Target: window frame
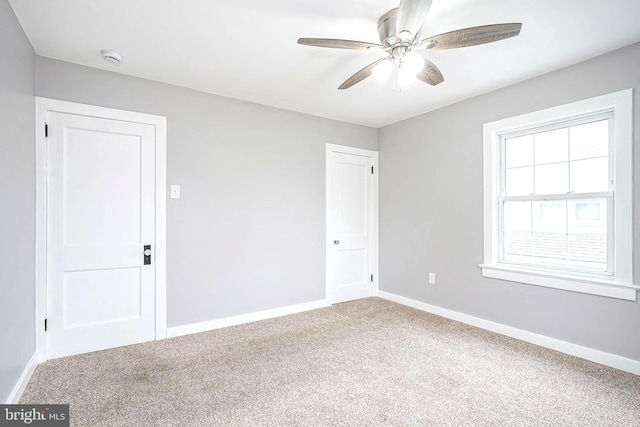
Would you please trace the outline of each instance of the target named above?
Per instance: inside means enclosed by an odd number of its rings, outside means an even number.
[[[483,124],[484,263],[480,265],[483,276],[492,278],[635,301],[639,287],[633,284],[633,210],[633,174],[633,88],[572,103]],[[608,228],[608,237],[613,239],[613,245],[608,244],[608,270],[606,274],[557,269],[548,267],[500,262],[501,236],[500,203],[505,202],[502,191],[504,167],[504,136],[534,133],[554,128],[567,127],[581,121],[595,121],[597,117],[608,117],[610,121],[610,133],[609,172],[613,182],[609,181],[608,214],[613,215],[611,221],[612,226]],[[567,194],[558,194],[558,200],[567,200]]]

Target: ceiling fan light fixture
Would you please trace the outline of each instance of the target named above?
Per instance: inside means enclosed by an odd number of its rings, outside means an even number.
[[[424,62],[422,58],[418,55],[409,51],[393,58],[393,86],[395,91],[400,91],[400,88],[407,86],[417,81],[417,73],[421,71]]]
[[[402,58],[395,58],[393,62],[392,81],[392,87],[395,92],[401,92],[401,89],[413,83],[418,80],[416,74],[409,69],[404,67],[402,63]]]

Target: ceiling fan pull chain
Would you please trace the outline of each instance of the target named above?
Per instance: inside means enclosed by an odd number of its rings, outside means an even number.
[[[401,92],[400,79],[400,66],[399,62],[400,62],[398,58],[394,58],[393,63],[393,73],[392,77],[393,91],[397,92]]]

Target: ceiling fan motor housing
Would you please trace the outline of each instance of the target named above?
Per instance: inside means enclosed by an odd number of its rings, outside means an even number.
[[[404,44],[410,47],[410,44],[402,41],[397,35],[396,22],[398,7],[390,10],[379,18],[377,25],[378,32],[381,43],[384,48],[394,47],[395,45]],[[413,37],[415,41],[419,40],[421,31]]]

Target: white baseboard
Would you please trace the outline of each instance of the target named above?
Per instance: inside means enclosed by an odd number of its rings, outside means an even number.
[[[19,401],[35,369],[39,363],[39,353],[34,353],[34,354],[23,371],[19,379],[8,398],[6,404],[17,404]]]
[[[219,319],[167,328],[167,338],[171,338],[196,333],[232,326],[288,315],[330,306],[326,299],[311,302],[251,313]]]
[[[635,374],[640,376],[640,361],[578,345],[557,339],[516,328],[429,304],[380,290],[378,296],[384,299],[467,324],[554,350],[604,365]]]

